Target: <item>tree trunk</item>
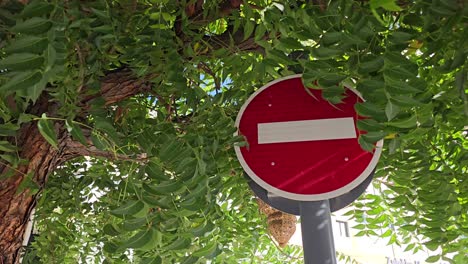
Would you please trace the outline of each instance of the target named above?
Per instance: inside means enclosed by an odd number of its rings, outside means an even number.
[[[25,139],[24,144],[21,144],[23,157],[30,162],[26,165],[20,166],[15,171],[13,175],[4,180],[0,181],[0,263],[5,264],[18,263],[21,252],[23,238],[30,214],[36,203],[36,196],[26,189],[20,193],[16,194],[19,186],[28,174],[34,175],[33,179],[39,186],[43,186],[46,181],[48,174],[57,166],[61,159],[58,151],[50,146],[40,134],[35,124],[29,124],[23,128],[20,137]],[[12,168],[4,167],[2,171],[2,175]]]
[[[0,190],[0,263],[18,263],[23,237],[30,211],[35,205],[35,198],[27,192],[15,196],[15,193],[22,179],[22,176],[16,175],[0,183],[1,192]]]
[[[54,127],[58,140],[58,149],[54,148],[43,138],[38,129],[35,121],[23,125],[16,135],[16,141],[21,159],[26,160],[27,164],[13,168],[0,162],[0,264],[8,264],[19,263],[24,235],[30,215],[42,190],[45,186],[48,176],[60,165],[67,161],[79,156],[98,156],[112,159],[133,160],[137,159],[98,150],[92,145],[89,139],[89,146],[84,146],[80,143],[72,140],[62,121],[55,121]],[[107,106],[116,103],[140,93],[150,91],[150,86],[145,78],[139,79],[134,78],[129,70],[124,69],[109,74],[101,80],[101,92],[94,95],[85,97],[79,104],[82,110],[77,116],[86,117],[91,101],[96,98],[102,98]],[[48,116],[55,116],[57,105],[44,95],[29,109],[28,113],[38,116],[46,112]],[[39,192],[34,194],[27,188],[17,194],[17,190],[23,181],[32,179],[39,188]],[[11,176],[4,177],[12,172]],[[32,175],[29,179],[26,175]]]

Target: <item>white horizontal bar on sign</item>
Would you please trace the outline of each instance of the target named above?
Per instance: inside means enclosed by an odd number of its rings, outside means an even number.
[[[279,143],[294,142],[327,140],[344,139],[355,138],[357,137],[355,129],[354,120],[352,117],[346,117],[344,118],[320,119],[313,120],[291,121],[282,122],[262,123],[258,123],[258,144]]]

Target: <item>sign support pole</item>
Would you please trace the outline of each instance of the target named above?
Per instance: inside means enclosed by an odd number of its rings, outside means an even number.
[[[336,254],[334,244],[330,208],[329,200],[324,200],[320,201],[300,201],[300,209],[301,225],[304,259],[304,264],[336,264]]]

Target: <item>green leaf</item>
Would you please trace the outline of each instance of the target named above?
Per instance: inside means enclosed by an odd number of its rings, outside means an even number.
[[[74,140],[77,140],[85,146],[87,145],[87,141],[78,125],[75,125],[73,121],[66,120],[66,127],[68,131],[71,135]]]
[[[412,243],[408,245],[404,250],[405,252],[411,250],[415,247],[416,244]]]
[[[162,261],[161,257],[157,256],[158,257],[153,257],[143,258],[141,262],[139,263],[142,264],[161,264],[162,262]]]
[[[393,80],[389,81],[390,80],[386,79],[386,83],[385,90],[387,92],[392,96],[395,96],[405,94],[413,94],[421,92],[421,90],[416,88],[412,86],[408,83],[403,81],[397,81]]]
[[[13,145],[11,144],[7,141],[0,141],[0,151],[7,152],[14,152],[18,149]]]
[[[112,236],[115,236],[120,235],[121,231],[120,233],[118,229],[114,224],[106,224],[103,228],[103,230],[104,234]]]
[[[15,26],[11,28],[12,31],[16,33],[21,33],[25,34],[38,35],[43,33],[47,31],[52,27],[52,23],[50,20],[38,17],[34,17],[32,18],[27,20],[21,23],[16,24]]]
[[[342,43],[349,43],[355,45],[359,47],[364,47],[366,44],[367,46],[367,41],[364,40],[353,34],[349,33],[345,33],[343,36],[343,40]]]
[[[105,244],[103,248],[104,251],[112,254],[117,252],[119,249],[119,245],[116,243],[111,241],[106,243]]]
[[[457,50],[454,56],[454,58],[450,66],[450,70],[454,70],[459,67],[463,65],[467,57],[467,53],[465,49],[463,47],[459,47],[461,48]]]
[[[426,259],[425,261],[429,263],[435,263],[442,257],[439,255],[434,255],[436,256],[431,256]]]
[[[398,52],[386,52],[384,55],[384,65],[385,69],[392,70],[390,69],[397,68],[413,73],[413,76],[416,76],[418,72],[418,65],[413,62],[410,60],[405,56]]]
[[[357,224],[357,225],[352,227],[353,229],[362,230],[366,229],[366,225],[362,224]]]
[[[214,253],[217,249],[218,247],[218,243],[214,241],[211,241],[204,247],[198,250],[193,253],[193,256],[200,257],[208,257]]]
[[[191,190],[191,191],[187,196],[186,194],[185,199],[189,199],[195,197],[200,197],[205,195],[207,191],[208,187],[206,182],[202,181],[203,182],[198,183],[195,189],[196,190]]]
[[[193,256],[189,256],[185,258],[181,263],[182,264],[193,264],[198,263],[196,262],[200,259],[197,257]]]
[[[204,222],[200,224],[192,229],[191,232],[195,237],[199,237],[204,236],[210,232],[215,228],[214,224],[210,222],[211,223],[208,223]]]
[[[366,142],[370,143],[374,143],[384,138],[387,134],[386,132],[382,131],[373,131],[365,134],[361,134],[361,136]]]
[[[3,154],[5,155],[0,155],[0,159],[2,159],[12,165],[12,167],[17,167],[19,162],[18,158],[16,154],[14,156],[13,154],[11,155]],[[2,175],[0,177],[2,178],[6,176]],[[14,173],[13,170],[12,172]]]
[[[336,86],[342,81],[348,77],[347,75],[335,73],[322,73],[324,74],[320,74],[319,83],[322,88],[333,86],[335,87]],[[343,94],[344,92],[344,88],[342,87],[337,87],[340,94]],[[326,90],[325,88],[324,91]]]
[[[57,54],[56,50],[53,45],[49,44],[45,53],[45,57],[47,60],[47,65],[50,69],[51,68],[54,66],[57,56]]]
[[[385,111],[388,121],[390,121],[400,112],[400,108],[396,105],[394,104],[389,100],[387,103],[386,108],[385,106]]]
[[[389,144],[389,153],[392,154],[396,153],[397,149],[399,148],[401,144],[401,140],[397,138],[395,138],[391,140]]]
[[[172,217],[160,225],[162,231],[163,230],[165,232],[170,232],[176,230],[180,225],[180,218],[174,217]]]
[[[170,193],[175,193],[180,191],[185,188],[186,188],[182,181],[181,182],[174,180],[168,180],[170,181],[163,182],[154,186],[146,185],[145,183],[143,186],[145,190],[152,194],[157,195],[166,195]]]
[[[324,86],[324,88],[322,91],[322,97],[328,101],[333,104],[337,104],[342,103],[343,98],[345,98],[345,91],[343,86],[334,84],[336,85],[332,86]],[[324,82],[322,79],[319,79],[319,85],[322,86]],[[325,81],[325,85],[326,84],[330,85],[330,83]]]
[[[14,40],[10,45],[5,48],[5,52],[8,54],[26,52],[37,54],[41,54],[45,49],[47,46],[48,41],[47,38],[35,36],[24,36]]]
[[[169,13],[164,12],[160,14],[162,15],[162,16],[165,21],[170,22],[174,21],[176,18],[176,16]]]
[[[147,188],[146,184],[143,184],[143,189],[144,187],[145,192],[143,192],[142,198],[143,202],[149,206],[154,207],[165,209],[168,209],[174,207],[172,206],[172,202],[169,197],[170,196],[166,196],[162,198],[158,198],[150,193],[146,192],[146,188]]]
[[[180,155],[184,152],[183,149],[183,144],[176,139],[174,138],[168,138],[166,142],[161,146],[159,152],[159,156],[162,161],[171,163],[172,162],[176,161]]]
[[[375,120],[366,118],[367,119],[359,119],[357,122],[357,126],[359,130],[364,131],[375,131],[380,130],[384,128],[384,126],[376,121]]]
[[[391,34],[390,39],[391,42],[397,44],[405,43],[409,43],[414,37],[414,35],[410,33],[401,31],[396,31]]]
[[[111,213],[117,216],[128,215],[133,215],[139,212],[144,206],[144,205],[141,201],[137,200],[129,200],[124,204],[117,208],[113,210],[111,210]]]
[[[464,101],[465,107],[465,115],[468,116],[468,100],[466,95],[465,88],[464,83],[465,85],[467,75],[467,71],[465,70],[460,70],[455,74],[455,78],[454,85],[458,90],[463,101]]]
[[[35,69],[43,65],[44,59],[42,56],[36,54],[28,53],[16,53],[11,55],[0,61],[0,69],[7,69],[10,71],[22,70],[20,71],[31,69]]]
[[[29,99],[35,103],[45,89],[47,82],[46,77],[44,74],[42,77],[38,82],[31,86],[25,89],[17,91],[17,95],[18,95],[27,99]]]
[[[255,28],[255,24],[252,21],[248,20],[250,21],[246,21],[246,23],[244,25],[244,40],[245,40],[251,36]]]
[[[121,248],[129,248],[138,249],[154,243],[153,239],[154,239],[153,233],[153,229],[149,228],[151,229],[143,230],[139,232],[122,243]]]
[[[180,209],[178,209],[178,211],[172,213],[172,215],[179,217],[186,217],[196,214],[197,212],[193,210],[190,210],[182,208]]]
[[[368,232],[365,230],[361,231],[360,231],[355,234],[356,237],[359,237],[368,235]]]
[[[449,17],[455,15],[456,12],[453,10],[449,8],[446,8],[442,6],[431,5],[430,10],[436,15],[444,17]]]
[[[367,73],[379,71],[384,65],[384,58],[381,56],[377,56],[377,57],[371,60],[359,63],[358,67],[358,72],[362,74]]]
[[[368,117],[372,117],[378,121],[385,118],[384,110],[382,109],[378,106],[369,102],[362,102],[364,103],[359,103],[355,104],[355,109],[360,116]]]
[[[439,248],[440,244],[438,241],[430,240],[432,241],[425,242],[424,244],[428,249],[432,251],[436,251]]]
[[[334,44],[338,42],[344,38],[344,33],[342,32],[326,32],[325,35],[324,33],[320,42],[322,44],[325,46],[328,46]]]
[[[197,167],[199,175],[205,175],[206,173],[206,169],[207,165],[205,161],[203,159],[199,158],[197,160]]]
[[[148,221],[146,215],[145,217],[129,219],[125,219],[122,225],[122,229],[126,231],[133,231],[138,229],[144,225],[147,224]]]
[[[104,25],[96,27],[93,28],[93,31],[104,34],[108,34],[103,37],[100,38],[102,39],[107,38],[111,38],[114,36],[110,35],[113,33],[113,29],[112,25],[111,25],[105,24],[107,25]],[[99,44],[98,47],[99,48],[100,48]]]
[[[364,135],[361,135],[358,140],[358,141],[360,145],[363,150],[368,151],[370,152],[374,150],[375,146],[373,143],[374,142],[368,142],[365,137],[362,136]]]
[[[411,96],[396,95],[392,95],[392,96],[390,99],[391,102],[395,105],[401,106],[404,107],[411,107],[424,105],[423,103],[418,100],[415,99]]]
[[[293,61],[284,54],[285,53],[279,50],[269,50],[267,51],[268,57],[269,57],[276,61],[275,62],[287,65],[291,64]]]
[[[381,235],[379,236],[382,237],[388,237],[393,233],[391,229],[389,229]]]
[[[55,131],[53,122],[49,119],[47,117],[44,113],[41,118],[38,122],[38,127],[39,131],[41,134],[47,141],[50,144],[55,148],[58,149],[58,142],[57,137]]]
[[[314,57],[318,59],[332,59],[337,57],[343,54],[343,50],[334,48],[329,48],[321,46],[320,47],[313,49],[312,49],[311,53],[313,56]]]
[[[391,122],[387,122],[387,125],[399,128],[412,128],[416,126],[417,124],[417,117],[416,115],[412,115],[411,117],[405,119],[399,120],[395,120]]]
[[[380,7],[381,7],[386,10],[391,11],[401,11],[401,8],[396,4],[396,0],[370,0],[370,5],[372,9],[376,9]]]
[[[165,248],[166,251],[177,250],[187,249],[191,244],[191,242],[189,239],[181,237],[179,237],[170,244]]]
[[[118,135],[112,123],[108,120],[104,118],[96,117],[94,121],[95,121],[95,128],[100,131],[105,133],[106,134],[112,139],[116,141],[117,139],[118,141]]]
[[[7,124],[0,124],[0,136],[15,136],[16,132],[16,131],[20,129],[20,126],[17,124],[9,123],[5,123]]]
[[[18,125],[22,124],[23,123],[27,123],[31,121],[36,118],[38,117],[36,116],[31,114],[21,113],[18,119]]]
[[[24,18],[33,17],[37,17],[48,14],[54,9],[54,5],[45,2],[39,1],[34,1],[32,2],[27,4],[21,13],[20,16]]]
[[[265,37],[266,29],[266,28],[263,23],[258,24],[255,30],[255,40],[257,41],[261,40]]]
[[[157,247],[160,247],[161,245],[163,234],[158,230],[153,227],[152,229],[151,227],[151,242],[140,248],[140,249],[142,252],[146,252]]]
[[[290,50],[298,49],[302,49],[303,47],[303,45],[296,39],[289,37],[284,37],[279,40],[280,46],[281,46],[286,49],[292,49]]]
[[[150,177],[153,179],[157,180],[166,181],[169,179],[165,172],[163,171],[161,167],[157,162],[151,161],[146,165],[145,171],[148,175]]]
[[[92,12],[98,17],[103,19],[104,20],[109,20],[109,16],[107,12],[105,11],[100,10],[93,8],[91,8]]]
[[[385,85],[384,81],[383,80],[373,79],[365,79],[360,81],[359,81],[357,85],[357,90],[365,94],[368,93],[372,93],[372,92],[381,90]]]
[[[108,144],[105,140],[101,134],[99,134],[95,131],[93,131],[90,137],[91,140],[93,145],[98,149],[102,150],[106,150],[108,148]]]

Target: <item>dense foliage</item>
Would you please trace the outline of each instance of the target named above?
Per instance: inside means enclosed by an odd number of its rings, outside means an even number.
[[[241,1],[214,0],[210,1],[127,0],[113,1],[37,1],[25,5],[13,1],[0,4],[0,163],[4,168],[0,181],[13,176],[16,169],[29,163],[21,154],[28,149],[15,143],[22,126],[34,124],[49,144],[61,151],[61,135],[66,134],[81,146],[83,157],[61,164],[44,183],[35,184],[35,172],[24,173],[18,192],[37,196],[36,219],[40,233],[26,257],[38,257],[45,263],[66,263],[85,262],[128,263],[130,259],[138,263],[193,263],[210,259],[215,263],[292,263],[300,253],[294,246],[278,252],[266,233],[265,222],[256,207],[233,151],[234,144],[243,144],[242,139],[234,137],[234,119],[240,106],[253,91],[270,80],[295,73],[303,73],[303,82],[313,89],[322,89],[324,97],[334,104],[341,102],[345,84],[356,88],[367,101],[356,106],[358,113],[369,118],[359,122],[359,130],[368,131],[359,138],[362,147],[370,151],[378,140],[387,138],[374,183],[380,194],[368,194],[358,201],[352,215],[359,223],[360,235],[388,236],[389,242],[407,245],[407,250],[439,250],[427,261],[434,262],[442,259],[455,263],[468,263],[468,149],[467,132],[468,102],[467,95],[468,5],[463,0],[277,1],[263,0]],[[133,85],[139,91],[122,95],[103,84],[114,75],[124,87]],[[38,108],[45,99],[48,107]],[[384,229],[383,235],[377,234],[376,229]]]

